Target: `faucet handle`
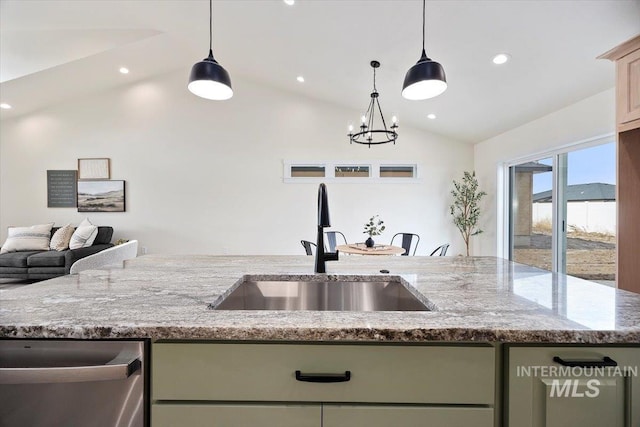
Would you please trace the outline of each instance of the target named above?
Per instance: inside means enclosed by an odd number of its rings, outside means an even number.
[[[338,261],[339,259],[339,252],[337,249],[336,252],[329,252],[325,253],[325,261]]]

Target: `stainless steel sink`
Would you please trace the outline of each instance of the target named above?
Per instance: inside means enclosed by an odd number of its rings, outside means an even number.
[[[428,311],[436,308],[427,300],[417,296],[407,288],[404,280],[398,276],[332,276],[328,278],[324,276],[291,276],[283,280],[282,276],[245,276],[232,287],[231,292],[209,305],[213,310],[290,310],[335,311]]]

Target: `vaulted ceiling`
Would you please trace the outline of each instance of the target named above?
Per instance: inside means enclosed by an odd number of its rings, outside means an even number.
[[[361,111],[366,108],[373,81],[369,61],[375,59],[383,63],[377,74],[377,85],[384,114],[396,114],[403,123],[473,144],[518,126],[614,86],[614,65],[595,57],[640,32],[640,0],[518,1],[511,0],[427,1],[427,54],[445,67],[449,87],[443,95],[426,101],[408,101],[399,96],[405,72],[420,58],[422,1],[410,0],[297,0],[292,7],[279,0],[214,0],[214,55],[239,83],[234,85],[234,91],[243,91],[241,81],[245,79]],[[0,100],[14,107],[0,112],[2,120],[22,115],[66,101],[178,70],[184,73],[186,83],[191,66],[206,56],[208,48],[208,2],[204,0],[95,0],[49,1],[0,0]],[[493,65],[491,58],[502,51],[511,54],[511,60],[503,66]],[[124,78],[117,71],[123,65],[132,71]],[[296,82],[297,75],[304,75],[305,83]],[[429,112],[438,116],[434,121],[427,118]],[[345,126],[352,117],[345,117]]]

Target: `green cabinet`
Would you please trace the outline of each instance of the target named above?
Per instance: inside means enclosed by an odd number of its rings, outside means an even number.
[[[470,425],[489,427],[494,426],[495,374],[495,348],[487,344],[456,345],[452,344],[409,345],[387,344],[336,344],[204,342],[157,342],[152,347],[152,427],[174,426],[177,419],[184,427],[209,426],[355,426],[424,425],[425,420],[432,420],[429,425],[447,427]]]
[[[640,426],[640,379],[637,374],[640,367],[640,347],[590,346],[530,346],[508,345],[505,349],[507,362],[505,380],[505,424],[511,427],[562,427],[569,426],[592,427],[619,427]]]

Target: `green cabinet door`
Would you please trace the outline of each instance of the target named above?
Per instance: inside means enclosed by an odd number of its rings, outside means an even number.
[[[617,427],[640,426],[640,379],[637,374],[640,367],[640,347],[626,347],[591,346],[539,347],[509,345],[507,349],[507,355],[505,403],[507,426],[512,427],[565,427],[569,426],[590,427]],[[618,366],[597,366],[608,361],[615,361]],[[597,365],[589,367],[589,362]]]
[[[323,405],[323,427],[448,427],[494,427],[493,408],[471,407],[430,407],[408,406],[389,406]]]
[[[243,404],[183,403],[161,403],[152,405],[151,427],[302,427],[321,427],[321,405],[277,405]]]

